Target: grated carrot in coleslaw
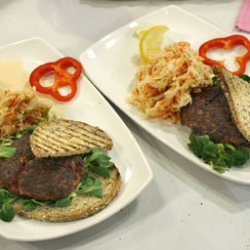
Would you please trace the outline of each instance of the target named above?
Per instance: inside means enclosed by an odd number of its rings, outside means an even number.
[[[46,117],[48,113],[50,107],[46,104],[41,102],[38,98],[34,89],[25,89],[22,91],[18,92],[7,90],[0,90],[0,138],[7,138],[14,134],[18,131],[24,130],[30,126],[37,123]]]
[[[150,63],[140,65],[138,70],[136,73],[134,82],[131,90],[131,94],[129,98],[129,102],[136,106],[142,115],[146,118],[152,118],[165,119],[172,123],[178,123],[180,120],[180,109],[192,102],[191,91],[212,84],[211,77],[211,70],[207,65],[203,64],[201,59],[196,52],[191,49],[189,42],[177,42],[166,47],[153,57]]]

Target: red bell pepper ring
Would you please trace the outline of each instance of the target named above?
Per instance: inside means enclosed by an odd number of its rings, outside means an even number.
[[[203,59],[204,57],[204,63],[205,63],[211,66],[217,66],[221,68],[226,68],[224,64],[224,60],[217,61],[207,57],[207,52],[213,49],[221,48],[227,50],[228,50],[238,45],[240,45],[244,46],[247,50],[245,54],[241,56],[235,57],[235,61],[239,64],[239,68],[235,71],[231,72],[236,75],[241,75],[245,72],[248,60],[250,60],[250,43],[249,39],[244,36],[240,35],[232,35],[227,37],[222,38],[218,38],[210,40],[202,44],[199,49],[199,54]]]
[[[77,91],[77,81],[81,75],[83,70],[82,65],[78,61],[73,58],[69,57],[65,57],[53,62],[47,63],[39,66],[34,70],[32,72],[29,79],[30,85],[35,87],[37,91],[41,93],[50,95],[59,101],[68,101],[72,99],[75,95]],[[49,75],[54,75],[54,83],[50,86],[42,86],[41,82],[41,78]],[[60,88],[69,86],[70,90],[69,94],[63,95],[60,92]],[[72,73],[67,70],[72,67],[75,70]]]

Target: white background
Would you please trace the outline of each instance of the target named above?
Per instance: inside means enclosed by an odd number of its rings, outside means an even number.
[[[8,241],[0,237],[0,250],[68,249],[85,249],[89,250],[110,249],[134,249],[207,250],[237,250],[250,249],[250,187],[231,183],[208,173],[189,162],[145,132],[126,116],[119,112],[119,113],[133,133],[145,154],[154,173],[154,179],[141,195],[132,203],[122,211],[102,223],[82,232],[56,240],[29,243]],[[0,46],[34,36],[41,36],[66,55],[77,57],[88,47],[106,34],[138,17],[167,5],[175,4],[181,7],[229,32],[235,32],[234,23],[242,1],[238,0],[153,1],[77,0],[39,0],[0,0]]]

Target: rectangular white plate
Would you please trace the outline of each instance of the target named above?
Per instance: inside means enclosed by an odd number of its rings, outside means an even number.
[[[134,138],[123,122],[102,96],[90,82],[84,76],[79,83],[78,94],[74,99],[66,104],[65,109],[65,118],[83,121],[95,126],[99,127],[108,133],[111,137],[113,141],[113,147],[109,154],[119,169],[122,177],[122,186],[118,195],[112,203],[106,208],[95,215],[85,219],[73,222],[61,223],[49,223],[26,219],[16,216],[12,222],[7,223],[0,220],[0,235],[9,239],[21,241],[32,241],[45,240],[60,237],[74,233],[87,228],[100,222],[118,212],[136,198],[149,182],[152,178],[152,172],[142,152]],[[39,38],[34,38],[8,45],[0,48],[0,59],[10,59],[17,58],[22,60],[26,71],[31,72],[34,68],[43,63],[56,60],[63,56],[45,41]]]
[[[139,53],[139,41],[134,35],[136,29],[140,27],[150,26],[162,24],[168,26],[170,30],[166,33],[167,39],[175,42],[180,41],[188,41],[193,49],[197,50],[202,43],[210,39],[228,35],[227,33],[175,6],[169,6],[138,19],[126,25],[105,37],[85,51],[80,57],[80,59],[85,68],[88,77],[109,99],[136,122],[146,130],[165,144],[175,150],[180,154],[199,166],[204,169],[214,174],[232,181],[244,184],[250,184],[250,164],[248,163],[246,167],[239,169],[233,168],[229,171],[223,174],[219,174],[192,154],[187,147],[189,131],[183,127],[169,126],[161,122],[151,121],[142,119],[131,106],[125,101],[129,94],[129,88],[133,80],[136,69],[132,59]],[[250,71],[250,65],[248,65],[248,74]]]

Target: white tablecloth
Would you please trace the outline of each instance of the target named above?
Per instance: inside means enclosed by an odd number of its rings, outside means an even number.
[[[0,250],[71,249],[101,250],[120,249],[132,249],[211,250],[231,250],[250,249],[250,187],[231,183],[208,173],[189,162],[145,132],[132,121],[119,112],[142,148],[154,173],[154,179],[141,195],[126,208],[109,219],[87,230],[59,239],[40,242],[15,242],[0,238]],[[163,1],[88,0],[1,0],[0,5],[0,45],[6,44],[27,38],[37,36],[42,37],[66,55],[78,57],[88,46],[97,41],[106,34],[140,16],[167,5],[175,4],[181,7],[229,32],[234,31],[234,22],[242,2],[241,0],[217,0]]]

